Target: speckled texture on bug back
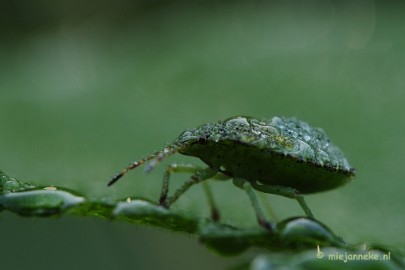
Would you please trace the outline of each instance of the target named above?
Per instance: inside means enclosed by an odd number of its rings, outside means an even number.
[[[229,176],[242,177],[250,181],[258,181],[264,184],[279,185],[295,188],[302,193],[309,193],[327,190],[346,183],[354,173],[354,169],[349,164],[341,151],[331,143],[325,132],[319,128],[313,128],[306,123],[295,118],[274,117],[270,120],[259,120],[248,117],[235,117],[223,121],[203,125],[198,128],[184,131],[174,143],[181,148],[180,153],[198,157],[210,166],[218,168]]]

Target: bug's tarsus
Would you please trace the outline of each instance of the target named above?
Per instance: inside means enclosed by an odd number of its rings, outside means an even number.
[[[159,200],[159,204],[164,207],[167,208],[168,208],[168,206],[166,202],[167,198],[167,196],[160,196]]]
[[[267,220],[260,218],[258,218],[258,222],[260,226],[261,226],[265,229],[270,232],[273,232],[275,228],[274,224],[272,223],[267,221]]]
[[[211,211],[211,219],[215,222],[219,222],[220,220],[220,215],[219,210],[215,207],[216,208],[212,208]]]

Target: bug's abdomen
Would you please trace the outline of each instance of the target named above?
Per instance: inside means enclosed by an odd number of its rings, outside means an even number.
[[[219,169],[232,177],[239,177],[251,181],[255,181],[267,185],[277,185],[289,187],[296,189],[302,193],[313,193],[331,189],[344,184],[350,179],[350,175],[342,171],[332,169],[308,162],[298,160],[288,156],[273,152],[268,149],[259,149],[236,142],[222,142],[218,143],[195,144],[180,152],[184,154],[198,157],[210,166]]]

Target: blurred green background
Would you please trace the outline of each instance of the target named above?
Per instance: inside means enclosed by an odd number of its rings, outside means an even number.
[[[109,178],[128,163],[163,147],[187,128],[236,115],[247,115],[268,119],[275,115],[293,116],[325,129],[333,142],[341,148],[358,173],[353,182],[339,189],[305,197],[315,216],[348,242],[376,242],[405,251],[404,178],[405,54],[405,9],[401,1],[195,1],[42,1],[24,3],[17,1],[1,1],[0,10],[0,169],[12,176],[38,184],[62,186],[76,190],[94,198],[107,197],[117,198],[136,195],[158,200],[164,167],[171,162],[202,163],[190,157],[175,156],[147,176],[142,169],[134,171],[110,189],[105,186]],[[0,213],[0,260],[5,269],[44,269],[56,264],[59,269],[86,268],[110,269],[130,266],[134,269],[216,269],[234,265],[257,254],[255,250],[238,257],[224,258],[211,253],[192,236],[118,222],[68,217],[57,219],[21,218],[8,213]],[[229,182],[211,183],[225,222],[242,227],[257,226],[246,195]],[[201,187],[195,187],[174,205],[174,210],[198,217],[209,215]],[[303,214],[296,202],[268,194],[268,199],[280,219]],[[178,175],[173,178],[172,192],[187,176]]]

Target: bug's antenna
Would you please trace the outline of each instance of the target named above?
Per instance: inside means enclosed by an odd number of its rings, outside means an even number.
[[[142,165],[146,162],[151,160],[151,161],[148,165],[145,170],[148,173],[162,160],[179,151],[181,149],[180,148],[173,146],[169,146],[158,152],[156,152],[138,161],[134,162],[129,166],[125,168],[118,173],[108,182],[108,186],[112,185],[122,177],[128,173],[129,171]]]
[[[110,186],[120,179],[122,177],[128,173],[128,171],[129,171],[140,166],[146,162],[154,158],[155,158],[158,153],[159,152],[155,153],[154,153],[138,161],[134,162],[129,166],[125,168],[118,173],[109,181],[108,186]]]
[[[165,148],[156,155],[147,165],[145,169],[146,174],[147,173],[150,173],[154,168],[157,165],[163,160],[172,155],[178,152],[178,151],[182,148],[174,145],[172,145]]]

